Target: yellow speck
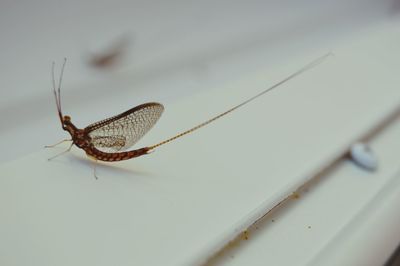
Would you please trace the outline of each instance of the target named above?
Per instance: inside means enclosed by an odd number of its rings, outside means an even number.
[[[292,198],[295,199],[299,199],[300,197],[299,193],[295,192],[292,193]]]
[[[249,238],[249,234],[248,230],[245,230],[244,232],[243,230],[242,237],[244,240],[248,240]]]

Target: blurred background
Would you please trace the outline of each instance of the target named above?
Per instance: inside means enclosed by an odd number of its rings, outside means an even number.
[[[335,41],[363,30],[374,24],[397,15],[400,10],[399,0],[354,0],[326,1],[304,0],[264,1],[121,1],[12,1],[2,0],[0,4],[1,59],[0,98],[0,144],[8,153],[0,153],[0,161],[8,161],[62,139],[51,89],[51,62],[56,61],[57,74],[65,56],[68,60],[63,81],[62,97],[64,113],[70,114],[80,127],[146,101],[160,101],[167,105],[183,97],[189,96],[197,91],[204,90],[265,66],[287,62],[297,55],[313,51],[327,52],[331,50]]]

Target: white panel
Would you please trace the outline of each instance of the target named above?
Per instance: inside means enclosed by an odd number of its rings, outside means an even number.
[[[201,58],[206,55],[207,60],[173,61],[172,74],[165,68],[154,67],[157,58],[177,55],[181,51],[188,56],[193,50],[184,52],[185,38],[175,47],[173,31],[165,53],[139,60],[142,67],[154,66],[146,73],[130,72],[133,67],[101,75],[92,73],[81,62],[78,55],[84,49],[76,42],[87,43],[95,26],[108,30],[107,21],[97,17],[98,25],[88,19],[82,28],[76,26],[93,6],[89,5],[72,13],[48,13],[49,18],[37,19],[42,9],[26,19],[29,31],[20,25],[5,46],[9,50],[18,42],[17,51],[33,47],[35,52],[26,52],[31,59],[46,55],[36,70],[37,62],[18,61],[13,64],[3,64],[5,80],[1,87],[11,87],[8,99],[2,98],[3,127],[2,141],[7,149],[14,146],[21,153],[26,142],[35,152],[8,162],[0,165],[0,263],[6,265],[183,265],[201,263],[243,228],[280,201],[344,151],[350,143],[388,114],[400,103],[400,90],[391,84],[399,84],[398,65],[400,55],[392,53],[400,44],[395,25],[355,33],[327,48],[324,35],[312,35],[312,27],[303,43],[291,43],[267,53],[270,40],[257,30],[243,47],[226,47],[216,29],[216,42],[209,51],[216,51],[218,60],[213,61],[214,53],[195,53]],[[80,125],[102,118],[140,101],[165,99],[169,104],[160,122],[139,145],[152,144],[205,120],[282,79],[308,62],[331,49],[335,56],[275,91],[202,130],[159,149],[149,156],[117,164],[103,164],[98,167],[99,181],[93,178],[92,166],[81,151],[76,150],[51,162],[46,159],[63,149],[43,150],[42,146],[65,136],[58,125],[48,79],[51,57],[72,53],[64,79],[63,98],[64,112]],[[55,36],[51,48],[41,46],[41,41],[33,36],[33,27],[43,35]],[[36,86],[30,90],[22,72],[16,82],[16,73],[22,69]],[[57,48],[57,36],[67,35],[70,42],[61,48]],[[239,34],[246,40],[246,29],[255,29],[256,19]],[[49,19],[55,22],[73,23],[59,28],[47,23]],[[162,50],[163,38],[153,40],[152,45]],[[197,81],[208,90],[194,93]],[[13,93],[19,88],[26,94],[25,98]],[[206,36],[214,24],[210,24],[201,36]],[[93,12],[109,10],[100,5]],[[3,20],[16,21],[15,17],[6,16]],[[138,92],[127,88],[139,86]],[[289,37],[292,30],[283,30]],[[120,19],[129,17],[127,11]],[[152,36],[159,32],[155,26]],[[156,90],[145,91],[154,85]],[[71,11],[70,7],[56,6]],[[257,18],[264,19],[262,11]],[[135,84],[134,77],[142,79]],[[9,119],[12,112],[16,120]],[[306,28],[315,22],[308,21]],[[167,86],[172,91],[162,91]],[[25,9],[15,6],[13,10]],[[265,36],[271,36],[267,29]]]

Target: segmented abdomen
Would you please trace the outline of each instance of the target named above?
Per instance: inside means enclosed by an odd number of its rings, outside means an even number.
[[[108,153],[100,151],[93,147],[88,147],[90,148],[85,149],[86,154],[91,157],[93,157],[98,160],[110,162],[117,161],[127,160],[132,158],[141,156],[147,154],[150,149],[148,148],[147,147],[135,150],[123,152]]]

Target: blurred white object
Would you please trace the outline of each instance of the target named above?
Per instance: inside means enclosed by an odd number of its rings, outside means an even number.
[[[378,160],[376,156],[371,149],[366,143],[360,143],[360,142],[352,145],[350,149],[350,155],[354,162],[358,165],[368,170],[373,171],[377,169],[378,165]]]

